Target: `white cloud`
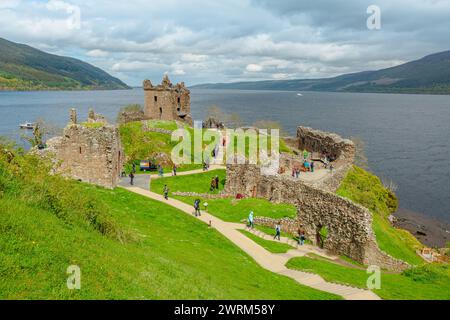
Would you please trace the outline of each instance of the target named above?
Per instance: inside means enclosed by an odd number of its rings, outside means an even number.
[[[263,70],[263,67],[261,65],[255,64],[249,64],[246,66],[246,70],[249,72],[259,72]]]
[[[289,77],[289,74],[283,73],[276,73],[272,75],[272,78],[278,80],[280,80],[285,79]]]
[[[95,49],[87,52],[86,55],[90,57],[99,58],[107,57],[110,54],[107,52],[99,49]]]
[[[172,71],[172,74],[175,75],[184,75],[187,73],[182,69],[176,69]]]
[[[18,6],[20,4],[21,0],[1,0],[0,3],[0,10],[3,9],[14,8]]]
[[[191,62],[199,62],[204,61],[208,59],[208,57],[207,55],[203,55],[188,53],[186,53],[181,55],[181,59],[182,61]]]

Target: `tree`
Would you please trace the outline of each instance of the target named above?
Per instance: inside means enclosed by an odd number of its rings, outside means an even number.
[[[220,107],[216,105],[213,105],[208,108],[206,116],[205,121],[211,118],[212,118],[220,122],[225,122],[226,118],[227,118],[225,113],[222,111]]]
[[[231,113],[227,118],[227,122],[226,120],[228,126],[235,129],[240,128],[244,126],[244,122],[239,115],[240,114],[235,113]]]
[[[43,146],[48,138],[53,136],[57,136],[62,134],[62,129],[50,123],[45,121],[42,119],[38,119],[35,124],[33,131],[32,136],[30,136],[23,134],[22,139],[26,140],[32,147],[39,146]]]
[[[272,129],[278,129],[280,133],[280,136],[285,136],[289,135],[287,133],[279,122],[270,120],[258,120],[252,125],[255,127],[259,129],[267,129],[268,131]]]

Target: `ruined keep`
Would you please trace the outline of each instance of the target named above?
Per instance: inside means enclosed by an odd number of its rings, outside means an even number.
[[[353,162],[354,147],[351,141],[343,139],[335,134],[330,134],[308,128],[299,127],[297,139],[298,148],[304,148],[312,152],[333,152],[337,157],[335,161],[337,168],[334,174],[330,174],[317,185],[279,174],[266,174],[261,166],[248,164],[232,164],[227,166],[227,174],[225,192],[229,195],[241,194],[250,197],[263,198],[278,203],[286,203],[294,205],[297,209],[297,215],[295,219],[286,218],[277,220],[261,217],[255,219],[255,223],[271,227],[280,222],[283,230],[296,235],[299,229],[303,230],[307,238],[311,240],[316,245],[320,243],[319,233],[323,226],[328,229],[328,236],[324,244],[324,248],[334,253],[345,255],[359,262],[366,264],[375,264],[387,269],[399,271],[407,267],[406,263],[390,256],[379,249],[372,228],[372,216],[369,210],[334,193]]]
[[[167,75],[165,75],[160,85],[153,86],[150,80],[145,80],[143,84],[145,95],[145,100],[144,115],[146,119],[169,120],[176,120],[185,122],[192,125],[192,120],[190,112],[190,91],[185,86],[184,82],[173,85],[170,81]]]
[[[117,186],[122,171],[125,158],[118,129],[114,126],[108,124],[103,116],[94,113],[91,109],[87,121],[81,124],[77,123],[77,116],[76,112],[73,108],[71,111],[70,122],[66,127],[62,136],[53,138],[47,141],[47,148],[39,152],[43,155],[47,155],[52,158],[54,165],[54,171],[74,179],[108,188],[113,188]]]

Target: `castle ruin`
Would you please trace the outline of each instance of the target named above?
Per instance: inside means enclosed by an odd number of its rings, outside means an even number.
[[[145,94],[145,99],[144,116],[146,119],[169,120],[175,120],[185,122],[192,126],[192,120],[190,112],[190,91],[185,86],[184,82],[173,85],[170,81],[167,75],[165,75],[160,85],[153,86],[150,80],[146,80],[143,82],[143,86]]]
[[[54,164],[54,172],[74,179],[108,188],[112,188],[116,187],[119,181],[125,159],[118,129],[114,126],[108,124],[103,116],[97,114],[92,110],[89,111],[89,115],[87,121],[83,123],[77,123],[77,114],[75,109],[72,109],[70,115],[70,122],[66,127],[62,136],[52,138],[47,141],[47,148],[37,151],[42,155],[49,155]]]
[[[303,230],[307,238],[317,245],[321,243],[319,232],[325,226],[328,231],[328,237],[323,244],[324,248],[334,253],[345,255],[363,264],[374,264],[387,269],[399,271],[406,268],[407,264],[386,254],[379,249],[372,227],[372,216],[369,210],[345,198],[338,196],[335,192],[344,177],[353,164],[355,151],[354,145],[350,140],[344,139],[337,135],[320,131],[305,127],[298,127],[296,138],[291,138],[290,145],[301,150],[305,149],[311,153],[313,158],[318,158],[325,153],[332,157],[335,168],[333,173],[323,169],[325,174],[316,181],[311,181],[293,178],[288,174],[266,174],[261,166],[249,164],[232,164],[227,166],[225,193],[229,195],[241,194],[248,197],[264,198],[276,203],[286,203],[294,205],[297,209],[297,215],[294,219],[286,218],[277,220],[263,217],[255,217],[255,223],[271,227],[280,222],[283,230],[296,236],[299,229]],[[296,157],[281,156],[280,167],[285,166],[289,169]]]

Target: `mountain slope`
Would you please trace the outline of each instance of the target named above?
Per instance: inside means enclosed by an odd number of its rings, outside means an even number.
[[[82,61],[73,58],[60,56],[49,54],[26,45],[16,43],[0,38],[0,90],[42,90],[77,89],[125,89],[129,88],[126,84],[102,70]]]
[[[209,84],[193,86],[197,88],[234,89],[263,90],[326,91],[363,92],[410,93],[425,93],[450,94],[450,50],[430,55],[421,59],[390,68],[373,71],[367,71],[343,75],[332,78],[320,79],[276,80],[249,82],[243,82],[223,84]]]

